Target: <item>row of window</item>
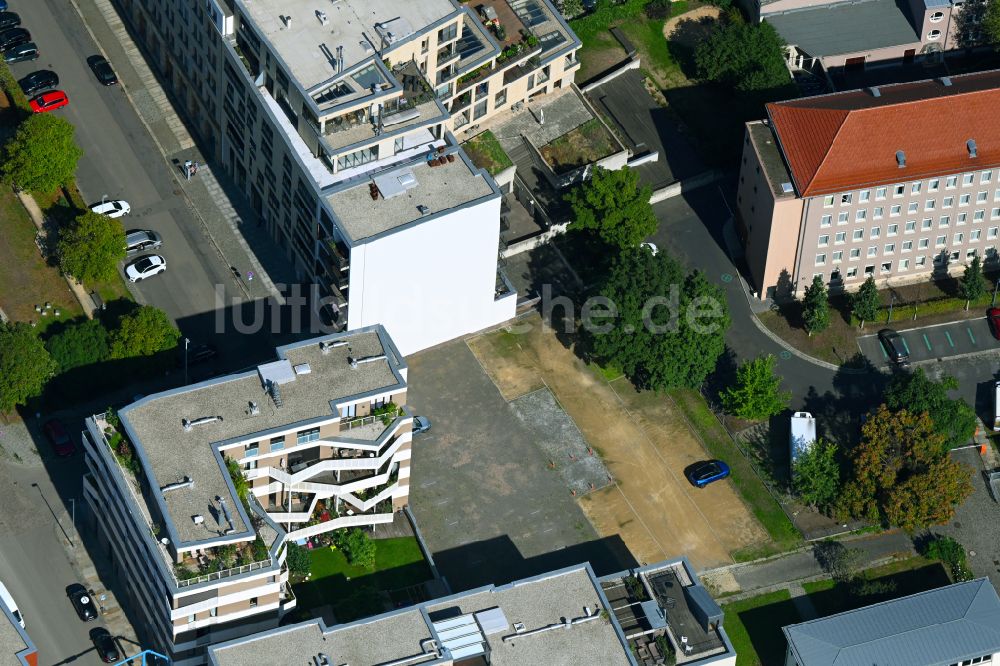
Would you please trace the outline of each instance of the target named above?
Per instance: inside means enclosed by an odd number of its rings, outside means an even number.
[[[854,220],[857,224],[868,219],[868,209],[859,209],[855,211]],[[832,226],[833,214],[825,214],[820,219],[821,228]],[[850,219],[849,211],[843,211],[838,214],[838,225],[846,225]],[[884,207],[874,207],[872,219],[876,220],[883,219],[885,215]],[[902,213],[902,205],[893,205],[890,209],[890,217],[899,217]],[[946,197],[942,203],[942,209],[951,209],[954,205],[954,197]],[[919,211],[919,202],[911,202],[906,213],[911,214]],[[928,200],[925,204],[924,211],[936,210],[936,200]],[[986,202],[988,198],[988,192],[980,192],[976,200],[977,204]],[[963,206],[971,204],[971,195],[963,195],[960,199],[959,205]],[[992,209],[991,218],[1000,217],[1000,206]],[[976,211],[977,219],[983,219],[986,211]],[[996,190],[994,201],[1000,201],[1000,190]]]
[[[970,666],[975,664],[986,663],[992,663],[992,655],[985,655],[965,660],[960,663],[955,663],[949,666]]]
[[[865,229],[855,229],[851,236],[851,242],[859,242],[865,239]],[[827,247],[830,243],[830,234],[820,234],[817,239],[817,247]],[[843,244],[847,242],[847,231],[834,233],[834,244]],[[876,239],[881,237],[881,226],[874,226],[869,229],[869,239]],[[887,237],[897,236],[899,232],[899,224],[895,223],[887,226]],[[916,232],[916,220],[911,220],[905,223],[905,234]],[[950,216],[942,216],[939,220],[938,228],[950,228]],[[930,230],[933,226],[933,219],[925,218],[921,224],[921,231]],[[973,218],[974,222],[982,222],[985,217],[985,211],[978,211]],[[967,223],[967,215],[963,213],[957,217],[957,225],[961,226]],[[995,209],[991,219],[1000,219],[1000,209]],[[978,231],[973,233],[978,236]]]
[[[930,248],[930,238],[922,238],[917,241],[916,249],[922,250]],[[908,252],[914,250],[914,241],[910,240],[901,243],[900,252]],[[972,230],[969,235],[968,242],[976,242],[982,239],[981,230]],[[849,260],[858,260],[861,256],[861,248],[851,248],[848,254]],[[955,233],[952,238],[952,244],[957,245],[966,242],[964,233]],[[987,240],[996,240],[1000,234],[1000,228],[994,227],[988,231]],[[948,243],[947,235],[940,235],[935,240],[935,247],[945,247]],[[896,250],[896,243],[888,243],[883,246],[883,254],[893,254]],[[827,253],[818,253],[816,257],[816,265],[825,265],[827,260]],[[844,251],[839,250],[832,253],[832,259],[835,264],[843,259]],[[878,246],[867,247],[867,257],[873,257],[878,256]]]
[[[905,196],[908,189],[911,195],[920,194],[923,190],[924,183],[921,181],[909,183],[909,189],[906,184],[896,184],[891,187],[893,199]],[[824,207],[832,207],[838,200],[841,205],[848,205],[854,202],[854,192],[848,192],[837,195],[825,195],[824,200]],[[875,201],[884,200],[888,197],[890,187],[883,186],[874,189]],[[953,189],[958,187],[960,176],[954,175],[944,178],[945,189]],[[976,173],[966,173],[961,176],[961,183],[963,187],[972,186],[976,181]],[[941,186],[942,178],[932,178],[927,183],[927,192],[938,192]],[[857,191],[857,201],[862,203],[871,200],[873,189]],[[992,182],[993,170],[987,170],[979,173],[979,182],[983,184]]]
[[[834,282],[844,279],[850,280],[858,277],[860,268],[856,266],[850,266],[843,272],[837,267],[831,272],[830,280]],[[950,253],[941,253],[933,257],[933,263],[939,265],[948,264],[959,261],[962,255],[961,251],[954,251]],[[927,256],[918,256],[913,259],[912,267],[916,269],[922,269],[927,267]],[[901,272],[909,271],[911,265],[911,259],[902,257],[897,265],[896,271]],[[881,262],[878,266],[881,274],[890,273],[893,268],[892,260]],[[999,258],[995,248],[988,248],[985,261],[994,262]],[[876,264],[869,264],[864,267],[863,276],[867,277],[875,274]],[[970,249],[965,252],[965,260],[972,260],[977,254],[976,249]],[[818,272],[813,275],[824,279],[826,275],[822,272]]]

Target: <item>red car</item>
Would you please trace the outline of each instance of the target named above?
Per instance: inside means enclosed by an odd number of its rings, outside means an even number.
[[[987,316],[990,329],[994,337],[998,340],[1000,340],[1000,308],[994,307],[988,310]]]
[[[51,111],[68,105],[68,97],[65,92],[56,90],[44,93],[30,100],[30,105],[33,112],[38,113]]]
[[[59,419],[49,419],[43,426],[43,432],[48,439],[56,455],[63,457],[72,456],[76,451],[75,446],[64,425]]]

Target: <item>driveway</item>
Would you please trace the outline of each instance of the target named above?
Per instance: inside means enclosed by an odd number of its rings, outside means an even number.
[[[930,326],[898,330],[904,345],[909,350],[911,363],[943,361],[949,357],[987,351],[1000,351],[1000,343],[993,336],[988,324],[987,319],[983,318]],[[859,350],[877,367],[887,367],[889,363],[888,356],[876,333],[858,338]]]

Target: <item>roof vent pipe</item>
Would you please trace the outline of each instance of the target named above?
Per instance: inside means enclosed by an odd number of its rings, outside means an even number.
[[[873,86],[868,89],[872,97],[876,98],[881,97],[881,93],[880,90],[877,86]]]
[[[228,525],[228,530],[226,530],[226,534],[235,530],[235,529],[228,506],[224,498],[220,496],[215,497],[221,508],[224,518]]]
[[[952,86],[952,82],[950,78],[951,77],[945,76],[940,78],[940,80],[943,86],[948,87]]]
[[[160,491],[165,493],[169,491],[193,486],[194,482],[192,478],[188,476],[184,476],[183,479],[177,482],[165,485],[160,488]]]
[[[977,147],[976,143],[974,139],[969,139],[967,142],[967,148],[970,158],[977,158]]]
[[[906,164],[906,159],[905,152],[899,149],[896,153],[896,159],[898,168],[905,168]]]
[[[182,419],[182,425],[185,432],[190,432],[194,426],[223,421],[223,416],[207,416],[191,420],[186,419]]]

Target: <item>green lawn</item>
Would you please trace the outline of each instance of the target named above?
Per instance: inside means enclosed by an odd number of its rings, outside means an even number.
[[[425,561],[415,537],[376,540],[376,562],[372,570],[348,564],[342,551],[327,547],[311,550],[312,570],[311,579],[294,587],[299,609],[303,611],[328,604],[332,605],[337,619],[343,622],[380,613],[392,607],[389,592],[422,583],[431,578],[431,572]]]
[[[801,536],[777,502],[754,471],[745,457],[711,411],[703,397],[695,391],[683,389],[671,391],[670,395],[691,424],[711,456],[726,461],[732,470],[731,479],[741,497],[770,536],[771,542],[762,546],[751,547],[735,551],[732,555],[738,561],[747,561],[775,553],[793,549],[802,543]]]
[[[464,143],[464,147],[470,158],[476,166],[486,169],[491,175],[495,175],[512,166],[513,163],[491,131],[487,130]]]
[[[594,118],[540,148],[539,151],[545,160],[557,174],[563,174],[585,165],[593,163],[614,153],[618,148],[614,138],[599,119]]]
[[[774,592],[722,605],[724,616],[723,625],[732,643],[737,656],[736,666],[772,666],[784,663],[786,644],[782,630],[783,626],[800,622],[801,618],[790,598],[788,589]]]
[[[861,573],[858,581],[853,584],[838,584],[830,579],[809,583],[803,585],[819,615],[826,616],[901,597],[940,587],[952,583],[942,563],[919,557],[914,557],[867,570]],[[858,590],[863,581],[879,581],[888,587],[881,591],[864,595]]]

